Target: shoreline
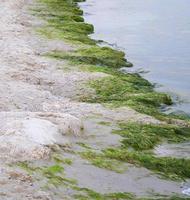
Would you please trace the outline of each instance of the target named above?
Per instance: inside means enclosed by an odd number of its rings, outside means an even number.
[[[0,71],[1,79],[1,105],[0,120],[2,124],[0,132],[0,155],[2,159],[0,166],[2,180],[1,184],[5,200],[12,198],[24,199],[59,200],[66,199],[91,200],[102,200],[123,199],[134,200],[163,199],[174,200],[187,199],[188,196],[182,194],[181,183],[190,178],[190,160],[174,157],[160,157],[154,153],[155,146],[165,143],[182,143],[190,140],[190,123],[188,119],[164,115],[159,112],[159,108],[162,103],[171,104],[171,99],[165,94],[155,92],[153,85],[137,74],[124,74],[118,71],[122,66],[130,67],[131,63],[126,60],[123,52],[105,47],[99,47],[95,41],[89,38],[89,34],[93,32],[93,26],[85,23],[83,18],[83,14],[76,1],[60,0],[51,0],[27,1],[18,0],[14,2],[10,0],[3,2],[2,6],[7,11],[0,23],[2,40],[0,61],[2,65]]]
[[[188,88],[188,68],[187,63],[184,65],[185,59],[188,63],[188,58],[186,55],[187,48],[183,44],[188,41],[188,37],[180,38],[180,32],[183,35],[180,28],[186,28],[180,26],[180,23],[181,17],[177,18],[176,24],[179,30],[174,29],[169,25],[167,29],[165,26],[170,20],[168,14],[164,12],[164,16],[168,16],[168,20],[164,20],[160,12],[160,10],[164,9],[164,5],[159,5],[158,0],[151,4],[147,2],[141,4],[137,1],[125,3],[121,7],[121,0],[117,2],[105,0],[101,3],[97,1],[92,1],[90,0],[85,3],[80,4],[85,13],[84,17],[86,21],[95,25],[96,32],[92,36],[93,39],[99,39],[104,40],[112,44],[113,42],[118,45],[127,54],[127,58],[132,60],[134,65],[134,70],[140,67],[150,72],[148,74],[140,74],[151,83],[160,83],[162,87],[159,92],[164,92],[169,94],[172,96],[170,92],[174,91],[182,97],[181,99],[188,100],[189,91]],[[175,103],[171,108],[175,107],[177,111],[181,109],[185,112],[188,112],[188,104],[175,106]],[[178,34],[174,34],[173,36],[167,31],[169,27]],[[183,80],[183,73],[177,65],[180,66],[181,63],[181,66],[186,72]],[[155,9],[156,4],[160,8],[154,13],[151,8]],[[184,7],[186,3],[184,0],[181,4],[185,12],[187,11]],[[166,2],[166,8],[169,12],[169,2]],[[188,22],[189,21],[184,15],[184,24]],[[147,41],[146,35],[150,37],[151,44]],[[180,39],[175,43],[175,38],[179,35]],[[182,48],[180,52],[176,45],[178,44]],[[170,45],[173,53],[171,56],[169,48]],[[176,15],[176,10],[172,7],[172,11]],[[172,56],[176,58],[176,62],[172,61]],[[184,59],[182,62],[181,58],[183,57],[182,52],[184,52]],[[174,5],[180,5],[176,0]],[[175,23],[175,20],[171,19],[171,23]],[[167,40],[167,35],[171,36],[169,40]],[[163,54],[162,50],[167,50],[169,50]],[[101,4],[104,5],[105,9],[101,8]],[[170,40],[174,40],[172,44],[169,43]],[[145,15],[145,19],[143,20],[143,12]],[[148,18],[147,16],[151,15],[152,17]],[[157,33],[153,31],[157,29]],[[174,53],[178,51],[178,55]],[[156,34],[159,37],[156,39]],[[125,13],[126,12],[123,10],[130,11]],[[152,22],[152,28],[150,27]],[[152,49],[152,52],[149,50]],[[183,24],[182,20],[181,24]]]
[[[178,132],[188,138],[189,128],[189,120],[182,116],[166,115],[158,110],[164,105],[172,105],[171,97],[164,93],[156,92],[153,85],[147,80],[143,78],[138,74],[123,74],[117,70],[124,66],[132,68],[132,64],[125,59],[125,54],[121,51],[116,50],[108,47],[101,47],[96,43],[99,42],[89,38],[89,34],[93,33],[94,30],[93,25],[86,24],[82,18],[83,13],[77,4],[76,5],[63,2],[64,7],[69,6],[69,9],[74,10],[71,16],[66,14],[65,18],[74,16],[74,18],[78,18],[75,16],[80,16],[80,21],[74,19],[72,24],[68,18],[64,23],[55,17],[52,23],[49,19],[50,26],[54,26],[57,38],[65,38],[70,44],[74,44],[75,48],[69,52],[54,51],[45,55],[49,57],[60,60],[66,60],[70,66],[75,66],[81,70],[92,72],[100,72],[108,75],[108,77],[90,81],[85,87],[89,87],[96,91],[95,93],[85,94],[85,96],[80,97],[76,100],[89,103],[98,103],[103,104],[107,107],[115,108],[128,106],[129,107],[140,113],[152,116],[159,120],[163,121],[163,123],[167,123],[167,125],[155,127],[154,126],[146,127],[147,126],[139,128],[146,129],[155,133],[154,127],[157,131],[161,128],[164,131],[168,132],[170,142],[174,139],[175,142],[184,141],[177,137],[176,139],[174,135]],[[131,155],[130,160],[134,158],[142,162],[141,164],[151,169],[151,162],[168,162],[173,166],[172,162],[176,162],[176,167],[179,160],[179,166],[181,165],[180,160],[165,158],[163,158],[163,161],[151,156],[144,159],[151,159],[148,167],[140,157],[145,155],[138,155],[138,153]],[[150,149],[155,146],[160,139],[154,138],[158,141],[154,144],[152,142],[153,137],[147,147],[138,147],[144,149]],[[88,154],[83,154],[84,158],[91,160]],[[49,35],[47,28],[45,34],[45,36]],[[126,88],[129,92],[127,95],[125,94]],[[96,158],[96,154],[89,152],[91,154]],[[114,154],[109,157],[115,159]],[[167,136],[161,136],[161,139],[168,137]],[[141,140],[145,140],[143,134]],[[152,166],[152,170],[158,170]],[[169,176],[172,180],[173,175]],[[108,155],[105,149],[105,155]],[[69,29],[65,28],[69,25]],[[138,127],[138,124],[133,125]],[[63,33],[58,31],[65,31]],[[116,149],[116,154],[118,153]]]

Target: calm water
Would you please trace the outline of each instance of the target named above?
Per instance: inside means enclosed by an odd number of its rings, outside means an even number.
[[[121,49],[126,52],[126,58],[134,64],[133,70],[141,70],[149,72],[142,75],[152,82],[161,85],[157,89],[162,91],[166,91],[179,97],[184,102],[174,106],[175,109],[185,111],[190,113],[190,10],[190,0],[87,0],[87,2],[80,4],[85,13],[85,20],[88,22],[93,24],[95,28],[95,33],[91,36],[96,39],[103,40],[116,47]]]

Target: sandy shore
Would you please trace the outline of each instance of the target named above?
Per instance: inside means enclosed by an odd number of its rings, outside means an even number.
[[[43,53],[54,50],[62,50],[67,51],[73,47],[61,41],[44,39],[35,33],[35,28],[41,26],[41,21],[30,15],[27,7],[35,3],[28,0],[1,0],[0,39],[0,125],[0,132],[0,185],[1,189],[0,194],[0,199],[20,199],[45,199],[62,199],[59,195],[55,198],[54,194],[54,189],[44,190],[41,184],[30,175],[14,166],[15,162],[31,161],[34,162],[41,160],[41,162],[47,162],[52,152],[52,148],[56,145],[65,146],[75,150],[77,142],[83,141],[87,141],[98,149],[104,148],[111,145],[118,145],[120,137],[111,134],[112,129],[98,123],[104,121],[113,122],[113,124],[119,120],[159,124],[161,122],[153,117],[138,113],[130,108],[124,108],[110,109],[98,104],[81,103],[77,101],[75,97],[90,91],[83,85],[87,80],[93,80],[107,76],[106,74],[99,72],[85,72],[78,70],[63,70],[67,67],[67,63],[41,56]],[[180,183],[163,180],[154,175],[146,169],[133,167],[123,175],[103,169],[96,168],[89,163],[86,166],[86,161],[75,155],[71,155],[75,163],[70,167],[66,167],[66,173],[68,177],[77,179],[80,186],[88,187],[102,193],[111,192],[133,192],[139,195],[146,194],[148,190],[164,194],[169,194],[175,192],[180,193]],[[72,199],[67,189],[64,195],[66,199]]]

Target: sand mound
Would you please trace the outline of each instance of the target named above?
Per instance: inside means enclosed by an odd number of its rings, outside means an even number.
[[[42,113],[13,113],[0,113],[0,154],[1,160],[10,161],[22,161],[39,159],[43,158],[47,158],[50,152],[51,146],[55,144],[59,144],[64,145],[69,144],[68,138],[64,137],[70,135],[80,135],[83,127],[81,121],[74,117],[68,114]]]

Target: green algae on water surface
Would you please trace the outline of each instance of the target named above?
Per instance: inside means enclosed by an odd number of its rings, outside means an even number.
[[[162,124],[158,125],[150,124],[143,124],[128,122],[130,123],[121,123],[119,124],[120,130],[116,130],[114,131],[113,132],[122,136],[123,137],[122,144],[126,147],[131,147],[135,149],[136,150],[147,150],[152,149],[158,144],[166,141],[172,143],[180,142],[184,142],[190,140],[190,128],[180,127],[173,125],[168,125]]]
[[[84,193],[80,194],[73,195],[75,196],[73,197],[78,200],[185,200],[190,199],[190,198],[183,197],[177,196],[172,196],[172,197],[165,195],[159,196],[161,195],[156,194],[155,197],[138,197],[133,194],[124,192],[113,193],[103,194],[99,193],[87,188],[76,188],[76,190],[77,190]]]
[[[115,159],[127,162],[138,166],[142,166],[155,172],[159,174],[168,179],[175,180],[183,180],[186,178],[190,178],[190,160],[188,159],[182,159],[167,157],[157,157],[150,153],[148,153],[137,151],[130,151],[125,148],[109,148],[104,151],[106,157]]]
[[[160,112],[160,106],[165,105],[172,105],[172,100],[167,94],[155,92],[153,86],[147,81],[138,75],[136,74],[123,74],[117,73],[109,77],[106,77],[99,80],[94,80],[89,82],[90,86],[95,89],[96,93],[92,95],[88,95],[88,96],[82,100],[93,103],[104,103],[109,104],[115,107],[126,106],[130,107],[139,112],[142,113],[157,117],[157,118],[162,119],[168,117]]]
[[[69,158],[62,158],[59,154],[55,154],[52,156],[55,162],[59,164],[64,164],[71,165],[72,164],[72,160]]]
[[[96,166],[101,168],[105,168],[111,170],[116,171],[120,168],[117,166],[124,166],[123,164],[126,162],[138,166],[142,166],[150,170],[151,170],[165,178],[175,180],[179,180],[183,179],[190,178],[190,159],[183,159],[168,157],[159,157],[155,155],[152,151],[155,147],[155,146],[164,141],[170,142],[171,143],[182,142],[186,141],[190,139],[190,128],[183,127],[179,127],[175,125],[160,124],[156,125],[150,124],[141,124],[135,123],[129,122],[131,123],[120,123],[119,125],[120,129],[112,131],[114,134],[118,134],[122,136],[121,146],[113,148],[108,148],[104,150],[100,153],[97,153],[92,150],[81,153],[81,156],[89,161]]]
[[[88,199],[95,200],[136,200],[136,197],[133,195],[129,193],[115,193],[103,194],[99,193],[87,188],[78,188],[79,191],[83,192],[83,194],[77,194],[73,197],[75,197],[75,199],[80,200],[90,200]]]
[[[81,157],[84,158],[88,160],[94,165],[98,167],[114,171],[118,173],[123,173],[128,168],[123,164],[125,163],[120,162],[119,163],[117,159],[111,159],[107,157],[103,154],[94,152],[95,151],[89,150],[88,151],[80,152]]]
[[[109,148],[104,150],[103,152],[107,158],[111,158],[116,159],[120,161],[125,161],[134,164],[138,166],[143,166],[158,173],[167,178],[172,179],[181,179],[190,178],[190,159],[184,159],[168,157],[158,157],[154,155],[152,151],[155,147],[157,145],[162,142],[166,141],[172,143],[188,141],[190,138],[190,128],[186,127],[181,127],[174,125],[159,124],[159,125],[148,124],[128,123],[119,123],[120,130],[114,130],[113,132],[122,136],[123,138],[121,142],[121,146],[117,148]]]

